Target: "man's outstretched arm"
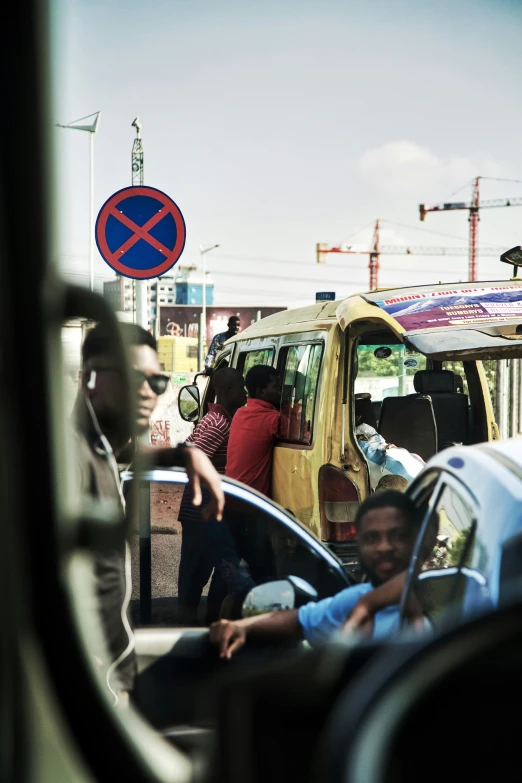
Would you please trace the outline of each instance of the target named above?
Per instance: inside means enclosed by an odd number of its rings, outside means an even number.
[[[203,518],[221,520],[223,515],[225,500],[220,477],[209,458],[197,447],[181,444],[176,447],[145,447],[140,449],[139,458],[142,470],[148,467],[171,467],[176,466],[185,467],[193,493],[193,505],[198,506],[202,503],[201,483],[206,486],[210,494],[210,501],[202,511]]]
[[[228,659],[243,646],[248,638],[257,638],[295,640],[301,639],[303,635],[298,618],[298,609],[268,613],[235,621],[225,620],[219,620],[211,625],[209,635],[210,643],[217,647],[220,657]]]

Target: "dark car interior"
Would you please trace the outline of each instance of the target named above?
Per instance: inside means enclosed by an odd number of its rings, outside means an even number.
[[[479,618],[445,634],[417,650],[399,646],[391,647],[373,659],[354,683],[348,686],[329,716],[326,729],[321,738],[312,780],[335,783],[364,780],[380,783],[413,783],[417,781],[510,780],[518,776],[518,715],[522,689],[520,658],[522,651],[522,608],[519,604]]]

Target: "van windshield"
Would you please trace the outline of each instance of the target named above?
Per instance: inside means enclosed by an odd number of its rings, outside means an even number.
[[[419,353],[408,350],[404,345],[360,345],[357,349],[357,373],[354,386],[354,393],[370,393],[372,401],[378,402],[389,396],[402,396],[414,393],[414,376],[417,371],[426,369],[426,357]]]

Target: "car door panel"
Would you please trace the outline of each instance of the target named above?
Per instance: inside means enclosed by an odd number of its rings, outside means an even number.
[[[178,731],[188,734],[188,727],[208,728],[213,725],[216,715],[218,692],[242,673],[252,673],[272,662],[281,662],[291,654],[304,649],[300,644],[286,644],[266,642],[250,643],[239,651],[231,660],[220,659],[215,648],[209,644],[207,628],[138,628],[135,632],[135,648],[137,663],[137,674],[133,698],[134,704],[141,713],[152,725],[163,733],[172,736]]]
[[[299,646],[268,643],[249,644],[229,661],[221,660],[208,640],[208,629],[204,627],[183,627],[138,626],[135,631],[138,674],[135,687],[134,703],[151,724],[167,735],[198,743],[203,735],[194,728],[207,728],[215,718],[215,695],[223,685],[240,672],[251,671],[283,659]],[[350,581],[337,558],[294,518],[264,497],[235,482],[223,480],[227,503],[233,501],[236,517],[239,509],[258,523],[257,533],[260,549],[266,553],[262,566],[261,582],[292,575],[301,576],[316,588],[320,598],[333,594],[349,585]],[[164,570],[170,568],[169,582],[155,582],[154,563],[150,563],[152,570],[146,568],[139,574],[140,582],[150,573],[151,583],[149,590],[140,590],[142,596],[157,594],[159,587],[172,593],[170,598],[156,598],[157,601],[170,602],[169,617],[176,620],[177,588],[177,572],[174,562],[161,563],[162,579]],[[177,470],[158,470],[145,473],[141,478],[142,486],[173,486],[183,490],[187,480],[184,472]],[[150,518],[139,520],[141,535],[152,535]],[[184,536],[181,527],[172,538],[178,547]],[[140,515],[147,514],[147,504],[139,503]],[[146,551],[156,551],[157,547],[152,546]],[[130,481],[133,477],[128,473],[125,478]],[[203,534],[205,522],[201,520]]]

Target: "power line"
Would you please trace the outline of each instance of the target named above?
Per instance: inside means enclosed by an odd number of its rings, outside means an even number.
[[[414,230],[423,233],[428,233],[436,235],[460,240],[466,242],[466,238],[461,236],[440,232],[431,230],[408,224],[404,224],[384,219],[381,222],[387,223],[393,225]]]
[[[496,177],[480,176],[480,179],[492,181],[499,181],[504,182],[517,183],[522,184],[522,180],[517,179],[503,178]]]
[[[342,245],[345,244],[352,238],[358,234],[361,233],[368,228],[373,226],[374,225],[374,221],[372,219],[372,221],[361,228],[354,232],[344,239],[338,244]]]
[[[449,199],[451,198],[462,190],[466,188],[469,188],[474,181],[474,178],[469,180],[463,185],[456,190],[451,193],[448,198]]]

